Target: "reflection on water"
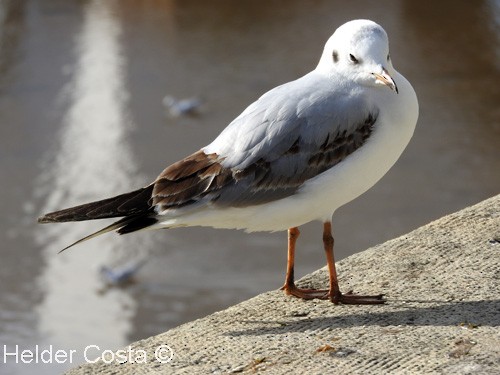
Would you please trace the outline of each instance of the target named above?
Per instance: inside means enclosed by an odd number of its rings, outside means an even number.
[[[45,212],[93,200],[108,189],[109,194],[121,192],[123,188],[132,185],[130,176],[136,175],[136,168],[127,139],[131,125],[127,110],[128,96],[124,81],[125,63],[119,41],[122,26],[113,14],[116,2],[94,0],[85,7],[82,29],[76,40],[76,62],[71,73],[72,79],[60,94],[70,104],[57,138],[58,148],[55,157],[44,167],[43,186],[49,189],[46,198]],[[46,263],[39,281],[46,293],[37,310],[39,317],[39,328],[45,336],[48,343],[60,348],[74,348],[79,354],[90,343],[106,348],[118,348],[126,344],[126,337],[131,329],[130,317],[134,315],[135,302],[128,293],[118,290],[102,295],[97,292],[102,286],[98,277],[99,265],[114,263],[118,252],[131,254],[134,248],[140,245],[135,237],[126,242],[105,237],[90,246],[84,244],[75,252],[70,251],[54,257],[55,252],[87,234],[91,225],[45,225],[38,230],[40,243],[43,244]],[[69,327],[69,321],[76,323]]]
[[[6,0],[0,6],[0,63],[0,72],[4,72],[12,62],[13,57],[12,55],[16,50],[15,46],[17,45],[19,34],[19,22],[22,16],[24,9],[24,3],[20,1]]]
[[[500,0],[488,0],[487,3],[487,13],[491,15],[491,17],[488,17],[488,22],[490,27],[492,38],[496,38],[496,42],[492,45],[495,50],[496,59],[495,60],[497,69],[500,70]]]
[[[380,22],[389,33],[395,66],[409,78],[419,95],[421,113],[415,136],[401,159],[382,181],[360,198],[340,210],[333,219],[338,259],[497,193],[500,185],[499,132],[499,1],[443,1],[430,4],[413,1],[388,0],[382,8],[367,0],[354,2],[317,0],[312,7],[309,2],[290,0],[284,8],[280,2],[256,3],[252,0],[183,1],[129,0],[71,2],[66,0],[37,1],[9,0],[0,2],[0,167],[2,175],[2,207],[0,241],[0,341],[25,348],[38,344],[73,349],[92,344],[111,349],[125,345],[129,340],[143,338],[281,285],[286,261],[286,234],[246,233],[193,228],[120,236],[109,234],[57,255],[58,250],[107,223],[77,223],[38,226],[34,221],[38,214],[137,188],[151,180],[168,164],[208,143],[250,102],[270,88],[305,73],[316,64],[324,42],[336,26],[348,19],[366,17]],[[114,289],[99,295],[98,267],[124,264],[147,255],[149,262],[139,271],[139,283],[129,289]],[[324,265],[320,225],[304,225],[299,243],[297,271],[298,276]],[[160,101],[166,94],[178,97],[203,96],[207,109],[198,119],[167,119]],[[56,373],[57,369],[39,365],[33,373]],[[25,366],[11,371],[26,374]],[[341,275],[343,284],[348,282],[348,275]]]

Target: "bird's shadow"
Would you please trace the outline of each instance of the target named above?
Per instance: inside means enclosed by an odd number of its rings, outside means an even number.
[[[425,307],[415,307],[414,303],[410,306],[406,306],[400,301],[390,301],[402,309],[395,311],[383,311],[384,306],[376,306],[368,311],[357,313],[308,318],[306,314],[299,317],[291,317],[284,319],[264,321],[250,320],[245,320],[244,323],[260,325],[258,327],[241,330],[230,331],[225,334],[231,336],[278,334],[286,334],[292,332],[302,332],[320,328],[338,329],[365,326],[377,326],[381,327],[394,326],[464,326],[464,328],[474,328],[478,326],[486,326],[495,327],[500,325],[500,300],[479,301],[442,302],[439,306]],[[332,304],[332,308],[337,307]]]

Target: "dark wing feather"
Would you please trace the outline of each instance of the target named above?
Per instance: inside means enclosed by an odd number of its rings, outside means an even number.
[[[178,208],[198,201],[207,195],[223,188],[228,182],[232,180],[232,170],[223,168],[217,155],[213,154],[206,154],[201,150],[169,166],[159,175],[154,184],[152,203],[154,205],[158,205],[162,210],[170,208]]]
[[[151,185],[144,188],[110,198],[89,203],[46,214],[38,219],[38,223],[49,223],[58,222],[79,221],[128,216],[145,213],[152,209],[149,203],[153,190],[153,186]]]
[[[41,223],[47,223],[77,221],[121,217],[121,219],[92,234],[78,240],[60,251],[61,252],[73,246],[111,231],[117,230],[119,234],[124,234],[139,230],[153,225],[158,221],[155,217],[154,207],[150,206],[150,202],[153,189],[153,184],[144,188],[110,198],[81,205],[47,214],[37,220]]]

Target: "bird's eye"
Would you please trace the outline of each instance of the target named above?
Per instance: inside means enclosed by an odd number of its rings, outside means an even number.
[[[390,61],[390,54],[388,54],[387,57],[387,61]]]
[[[352,63],[357,64],[359,63],[359,61],[353,54],[349,54],[349,58]]]

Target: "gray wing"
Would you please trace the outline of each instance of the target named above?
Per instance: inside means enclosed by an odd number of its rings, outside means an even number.
[[[193,204],[210,202],[215,205],[238,207],[260,204],[290,196],[306,181],[335,166],[366,142],[373,130],[378,114],[378,109],[367,105],[363,98],[339,91],[334,91],[329,81],[313,72],[297,80],[271,90],[250,106],[237,118],[208,146],[194,154],[166,168],[154,183],[152,203],[161,211]]]

